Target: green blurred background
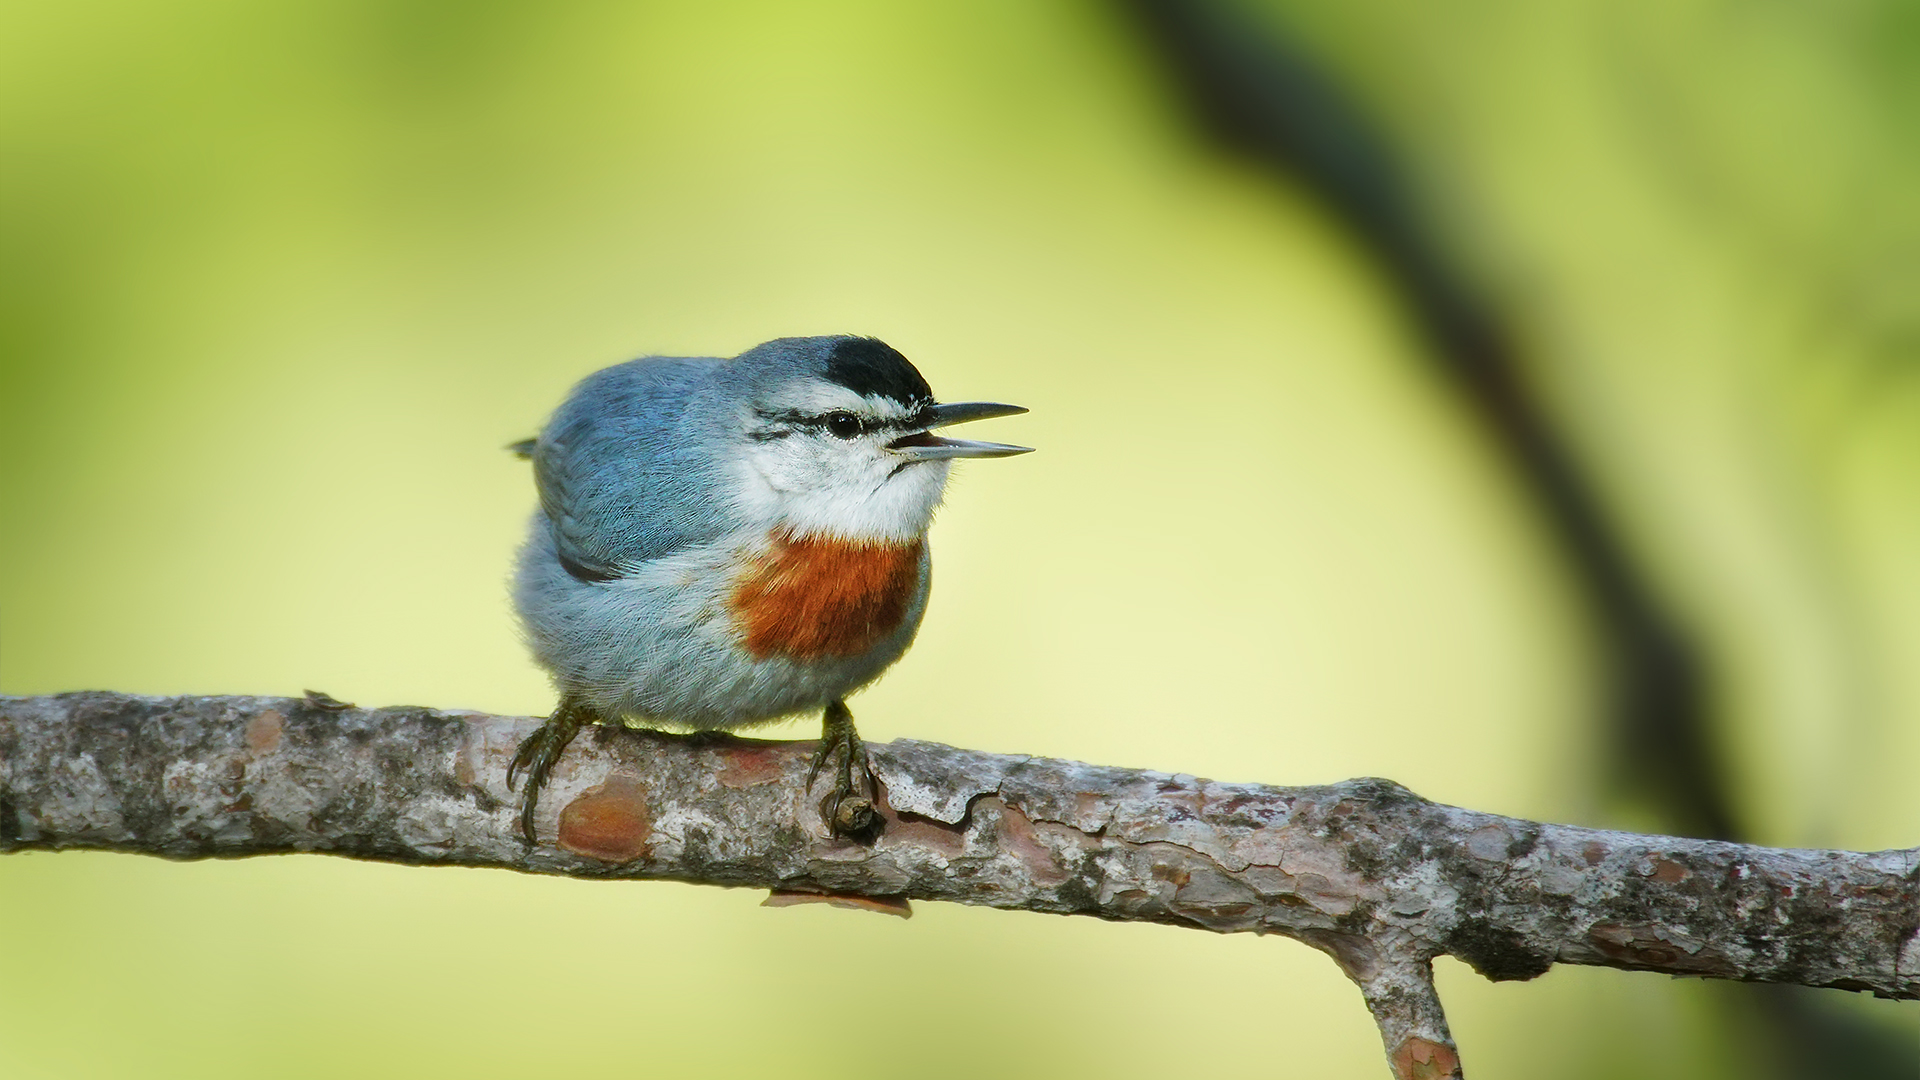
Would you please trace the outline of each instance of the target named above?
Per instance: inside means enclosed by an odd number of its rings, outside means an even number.
[[[939,580],[919,646],[855,705],[863,733],[1285,784],[1385,775],[1439,800],[1531,818],[1658,829],[1659,809],[1610,776],[1593,631],[1561,554],[1500,452],[1434,367],[1380,263],[1311,186],[1218,147],[1186,109],[1131,9],[1083,0],[951,4],[6,3],[0,10],[0,692],[289,693],[544,715],[552,694],[517,642],[504,581],[534,495],[526,467],[507,454],[586,372],[642,353],[731,354],[774,335],[875,333],[911,356],[943,397],[1016,400],[1034,412],[980,433],[1042,448],[1021,461],[961,465],[934,535]],[[1502,315],[1544,409],[1588,473],[1640,568],[1704,652],[1714,744],[1744,836],[1763,843],[1872,849],[1920,844],[1920,83],[1920,7],[1909,3],[1525,2],[1267,4],[1249,17],[1321,67],[1393,147],[1455,270]],[[0,1075],[8,1078],[313,1076],[1384,1075],[1379,1042],[1357,994],[1323,956],[1291,942],[925,904],[909,923],[824,908],[764,911],[754,893],[288,857],[199,865],[73,853],[0,859]],[[1529,984],[1492,984],[1443,959],[1441,991],[1475,1077],[1764,1076],[1787,1055],[1742,988],[1565,967]],[[1792,998],[1797,1014],[1920,1055],[1917,1009],[1828,992]]]

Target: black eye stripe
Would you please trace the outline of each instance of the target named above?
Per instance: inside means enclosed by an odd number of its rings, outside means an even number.
[[[764,410],[755,410],[756,416],[764,422],[789,428],[825,432],[840,438],[849,440],[865,435],[896,430],[907,430],[913,420],[878,419],[862,416],[849,410],[835,410],[819,415],[805,414],[790,410],[776,412]],[[775,429],[751,433],[751,437],[761,441],[782,437],[790,432]]]

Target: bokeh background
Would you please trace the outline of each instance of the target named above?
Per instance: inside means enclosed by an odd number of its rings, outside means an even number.
[[[534,496],[526,467],[508,455],[583,374],[641,353],[731,354],[774,335],[875,333],[913,357],[942,396],[1020,401],[1034,412],[978,433],[1042,448],[1014,461],[962,464],[935,532],[937,590],[917,649],[854,705],[864,733],[1284,784],[1388,775],[1435,799],[1525,817],[1871,850],[1920,844],[1920,139],[1920,7],[1894,0],[1818,4],[1692,0],[1143,2],[548,4],[381,1],[4,3],[0,21],[0,692],[289,693],[544,715],[552,694],[517,642],[504,581]],[[822,908],[763,910],[750,892],[284,858],[196,864],[70,853],[0,859],[0,1075],[18,1079],[193,1076],[1383,1076],[1381,1048],[1358,996],[1324,957],[1292,942],[922,904],[909,922]],[[1920,1076],[1920,1014],[1913,1005],[1560,967],[1533,983],[1493,985],[1443,959],[1441,991],[1476,1077]]]

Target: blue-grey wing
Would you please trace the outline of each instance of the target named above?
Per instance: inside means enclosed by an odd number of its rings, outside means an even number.
[[[540,499],[560,562],[577,579],[602,581],[624,576],[633,566],[727,534],[725,479],[721,470],[722,453],[733,446],[723,406],[711,393],[711,376],[719,360],[649,357],[599,371],[578,385],[536,440],[531,452]]]

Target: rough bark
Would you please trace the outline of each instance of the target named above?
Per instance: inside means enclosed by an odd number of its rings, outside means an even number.
[[[1920,999],[1920,848],[1876,853],[1779,849],[1537,823],[1434,804],[1387,780],[1364,779],[1326,786],[1287,788],[971,751],[911,740],[871,746],[885,828],[871,845],[831,838],[802,782],[812,744],[598,729],[568,750],[542,802],[541,844],[528,847],[515,831],[516,798],[503,786],[508,756],[538,720],[414,708],[358,709],[323,698],[155,697],[85,693],[0,699],[0,851],[98,849],[188,859],[309,851],[417,865],[453,864],[602,878],[661,878],[843,899],[898,912],[913,898],[1294,937],[1328,953],[1358,986],[1379,1024],[1396,1077],[1459,1077],[1461,1067],[1430,977],[1431,958],[1451,953],[1493,980],[1534,978],[1557,962],[1865,991],[1889,998]]]

